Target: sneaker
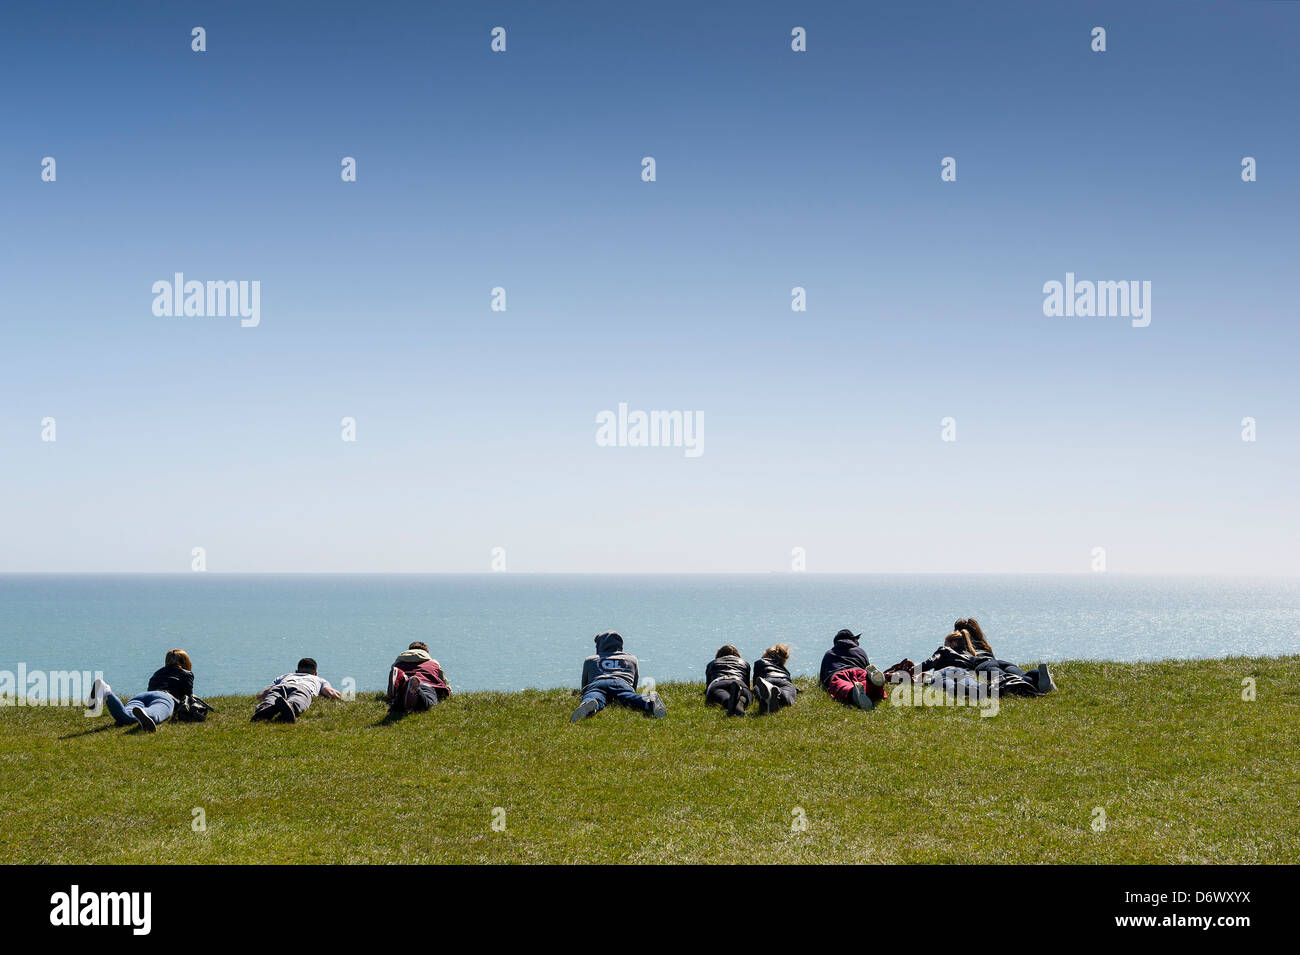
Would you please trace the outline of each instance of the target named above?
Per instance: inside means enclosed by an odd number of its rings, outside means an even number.
[[[275,710],[280,716],[283,722],[296,723],[297,716],[288,702],[282,698],[275,700],[274,706]]]
[[[156,731],[156,725],[142,707],[137,706],[132,708],[131,714],[136,720],[144,731],[148,733],[152,733]]]
[[[408,712],[423,708],[423,698],[421,692],[421,681],[416,677],[408,677],[405,687],[404,698],[404,704],[405,708]]]
[[[745,707],[742,703],[742,699],[741,695],[744,691],[739,683],[734,683],[731,689],[730,696],[730,703],[728,709],[729,715],[736,716],[743,716],[745,711]]]
[[[774,685],[767,681],[760,678],[756,683],[755,688],[755,693],[759,700],[764,712],[769,714],[773,712],[774,702]]]
[[[1046,663],[1040,663],[1037,669],[1037,684],[1040,694],[1044,694],[1058,689],[1051,676]]]
[[[666,717],[666,707],[657,692],[652,692],[648,698],[651,704],[650,708],[646,712],[646,716],[657,719]]]
[[[877,688],[882,687],[885,683],[885,675],[874,665],[868,665],[865,669],[868,680],[872,686]]]
[[[584,701],[572,712],[570,719],[570,723],[579,721],[594,714],[599,709],[599,705],[597,701],[593,699]]]
[[[275,712],[275,707],[270,704],[263,704],[256,707],[250,721],[252,722],[267,721],[271,720]]]
[[[871,710],[874,704],[867,692],[864,684],[858,683],[853,686],[850,696],[850,701],[853,706],[863,710]]]
[[[387,695],[390,705],[392,705],[395,699],[395,691],[398,674],[402,672],[398,667],[394,666],[390,670],[387,686],[388,690]]]
[[[111,691],[111,687],[101,678],[96,678],[92,685],[89,698],[86,705],[88,709],[98,709],[106,697]]]

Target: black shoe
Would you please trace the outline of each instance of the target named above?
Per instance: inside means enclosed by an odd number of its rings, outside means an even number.
[[[270,721],[275,713],[275,707],[270,704],[264,704],[257,707],[251,718],[251,722]]]
[[[290,704],[285,699],[277,699],[274,705],[276,712],[280,715],[282,722],[295,723],[297,717]]]
[[[156,725],[152,719],[143,708],[137,706],[132,708],[132,715],[144,731],[148,733],[152,733],[156,732]]]
[[[739,683],[733,683],[730,689],[730,698],[727,710],[729,715],[734,716],[743,716],[744,712],[744,708],[741,704],[741,695],[742,689]]]
[[[1040,663],[1036,672],[1036,677],[1038,689],[1040,694],[1044,694],[1058,689],[1051,676],[1046,663]]]
[[[874,703],[868,695],[863,684],[855,684],[850,695],[850,701],[853,706],[863,710],[870,710],[874,707]]]
[[[576,722],[581,720],[594,714],[599,708],[598,702],[593,699],[584,701],[573,711],[570,718],[570,722]]]

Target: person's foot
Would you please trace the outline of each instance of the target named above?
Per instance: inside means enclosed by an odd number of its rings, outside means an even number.
[[[1046,663],[1040,663],[1037,669],[1037,683],[1040,694],[1044,694],[1058,689],[1051,676]]]
[[[657,692],[652,692],[649,696],[650,706],[646,711],[646,715],[651,718],[659,719],[666,717],[666,707]]]
[[[421,688],[421,683],[419,678],[413,676],[408,678],[405,688],[404,699],[405,707],[407,711],[413,711],[419,708],[422,701]]]
[[[853,706],[863,710],[871,710],[874,705],[873,701],[868,694],[864,684],[860,683],[855,683],[850,694],[850,701]]]
[[[570,718],[570,722],[577,722],[594,714],[599,708],[598,702],[595,699],[583,701],[573,712]]]
[[[276,712],[280,715],[282,722],[295,723],[297,718],[290,704],[285,699],[277,699],[274,705]]]
[[[741,696],[742,689],[739,683],[733,683],[730,689],[730,698],[728,708],[728,714],[734,716],[744,716],[744,708],[741,704],[742,697]]]
[[[132,715],[144,731],[148,733],[152,733],[156,731],[156,724],[148,714],[142,707],[137,706],[132,708]]]
[[[106,697],[111,691],[111,687],[101,678],[96,678],[92,685],[89,698],[86,705],[88,709],[98,709]]]
[[[885,677],[882,671],[874,665],[868,665],[865,669],[868,681],[871,685],[878,688],[884,686],[885,682]]]
[[[769,682],[761,678],[756,681],[755,692],[763,709],[763,711],[770,714],[773,710],[774,685]]]
[[[396,695],[396,681],[398,674],[402,672],[398,667],[394,666],[390,670],[387,686],[388,688],[388,697],[390,705],[395,701]]]
[[[252,722],[267,721],[271,720],[275,712],[274,706],[269,704],[264,704],[256,707],[250,721]]]

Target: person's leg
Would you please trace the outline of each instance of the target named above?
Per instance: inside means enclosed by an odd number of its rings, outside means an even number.
[[[624,706],[646,712],[650,711],[653,706],[651,699],[637,692],[635,688],[625,681],[615,678],[610,681],[611,685],[607,692],[612,701]]]
[[[441,699],[436,688],[430,684],[420,681],[420,692],[424,705],[424,709],[430,709],[439,703]]]
[[[111,690],[105,693],[103,702],[105,708],[118,726],[125,726],[137,724],[135,718],[131,716],[119,698]]]
[[[311,695],[304,690],[293,688],[286,695],[286,702],[289,708],[292,712],[295,720],[309,707],[312,699]]]
[[[850,669],[837,671],[830,678],[827,689],[830,696],[838,702],[847,703],[855,685],[853,674],[863,671]]]
[[[607,705],[606,680],[597,680],[589,684],[583,691],[580,703],[571,715],[570,722],[575,722],[593,715]]]
[[[785,684],[776,686],[773,692],[773,700],[772,711],[774,712],[782,707],[792,705],[795,701],[797,691],[792,684]]]
[[[712,684],[706,692],[706,705],[726,708],[730,701],[730,692],[725,682]]]
[[[400,709],[404,700],[404,694],[406,675],[399,667],[392,667],[389,674],[386,695],[389,708]]]
[[[156,726],[166,722],[173,715],[175,707],[175,699],[168,693],[164,691],[150,691],[140,695],[141,699],[146,701],[145,711]]]
[[[753,698],[751,690],[737,681],[738,688],[736,693],[733,712],[736,715],[743,715],[748,708]]]

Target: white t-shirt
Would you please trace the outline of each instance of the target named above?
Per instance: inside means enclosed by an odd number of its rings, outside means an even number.
[[[273,685],[282,685],[304,690],[311,698],[318,696],[323,688],[333,689],[327,681],[317,675],[294,672],[282,675],[274,681]]]

